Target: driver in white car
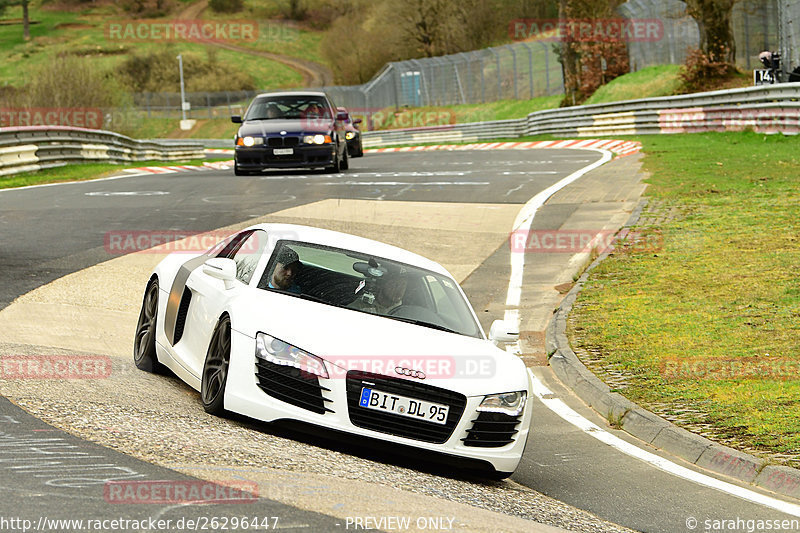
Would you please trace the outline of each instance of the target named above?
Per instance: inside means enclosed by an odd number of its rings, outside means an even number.
[[[403,272],[397,272],[395,273],[389,273],[377,279],[375,288],[374,295],[365,294],[364,296],[355,300],[349,307],[351,308],[382,315],[386,315],[392,310],[401,305],[407,286],[407,275]]]

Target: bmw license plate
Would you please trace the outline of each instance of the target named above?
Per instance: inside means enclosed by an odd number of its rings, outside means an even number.
[[[293,148],[276,148],[272,151],[274,155],[293,155]]]
[[[364,387],[361,392],[359,406],[365,408],[393,413],[399,415],[440,424],[446,424],[449,411],[449,406],[388,393]]]

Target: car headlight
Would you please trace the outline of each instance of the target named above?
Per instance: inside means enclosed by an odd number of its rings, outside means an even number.
[[[308,135],[303,137],[303,144],[317,144],[319,145],[324,144],[328,144],[332,143],[332,139],[330,135],[316,134],[318,135]]]
[[[526,400],[526,391],[517,391],[513,392],[489,395],[485,396],[477,410],[480,412],[489,412],[502,413],[511,416],[517,416],[523,411]]]
[[[299,369],[303,371],[315,374],[327,379],[329,375],[322,359],[292,345],[264,333],[259,332],[256,336],[256,357],[278,365],[291,366]]]
[[[356,134],[355,132],[349,131],[347,132],[346,133],[346,139],[349,140],[355,138]]]
[[[252,147],[252,146],[260,144],[264,144],[264,137],[259,137],[245,136],[237,138],[237,145],[240,146]]]

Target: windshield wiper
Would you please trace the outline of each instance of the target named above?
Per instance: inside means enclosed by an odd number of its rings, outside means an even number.
[[[288,293],[300,298],[330,305],[336,305],[329,301],[320,297],[308,294],[302,293]]]
[[[459,332],[438,324],[429,322],[401,317],[398,317],[386,315],[378,315],[388,318],[404,322],[431,328],[434,329],[452,333],[459,333]]]

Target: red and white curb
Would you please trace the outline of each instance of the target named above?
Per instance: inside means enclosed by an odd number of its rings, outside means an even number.
[[[601,149],[609,151],[620,157],[637,153],[642,149],[642,142],[634,141],[585,139],[583,140],[567,140],[520,142],[475,143],[467,144],[449,144],[405,147],[397,148],[380,148],[366,149],[365,152],[372,153],[396,153],[420,151],[449,150],[499,150],[522,149]]]
[[[209,154],[230,154],[234,153],[234,149],[212,149],[206,148],[208,149],[204,149],[204,153]]]
[[[233,160],[228,161],[204,162],[202,166],[179,165],[175,166],[153,167],[144,167],[123,169],[123,172],[131,174],[165,174],[183,172],[193,172],[213,170],[223,170],[231,168],[233,164]]]
[[[155,166],[123,169],[123,172],[140,174],[144,173],[157,174],[161,174],[181,172],[186,172],[211,170],[207,168],[198,166],[180,165],[175,166],[155,167]]]
[[[641,142],[634,141],[584,139],[579,140],[536,141],[532,142],[508,142],[430,145],[393,148],[381,148],[365,149],[365,153],[399,153],[423,151],[449,150],[453,151],[476,150],[509,150],[538,149],[600,149],[609,151],[620,157],[638,153],[642,147]],[[227,170],[233,167],[234,160],[205,162],[201,166],[185,166],[147,167],[124,169],[128,173],[139,173],[164,174],[169,173],[214,170]],[[232,153],[234,150],[222,149],[206,149],[205,153]]]
[[[231,160],[210,162],[204,162],[203,165],[204,167],[216,170],[228,170],[233,168],[234,164],[234,160],[232,158]]]

